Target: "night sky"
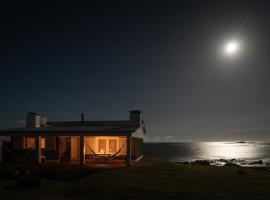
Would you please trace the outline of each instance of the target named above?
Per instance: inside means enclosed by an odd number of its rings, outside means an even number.
[[[0,12],[1,27],[0,36],[0,89],[1,93],[0,106],[0,128],[23,126],[26,111],[39,111],[50,120],[79,120],[81,111],[85,113],[86,120],[99,120],[128,119],[130,109],[140,109],[148,131],[146,141],[176,141],[199,140],[203,141],[224,140],[265,140],[270,138],[270,11],[270,3],[266,1],[203,1],[90,1],[86,3],[78,3],[80,1],[52,3],[45,1],[30,3],[11,3],[7,5],[1,5]],[[241,43],[239,54],[234,57],[227,57],[221,53],[222,46],[229,38],[237,38]]]

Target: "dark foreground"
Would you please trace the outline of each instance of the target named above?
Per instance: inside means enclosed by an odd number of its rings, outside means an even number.
[[[20,177],[24,177],[24,172],[18,171],[14,174],[15,165],[4,165],[0,166],[0,196],[1,200],[22,199],[49,199],[53,200],[70,199],[75,199],[79,200],[84,199],[238,199],[270,199],[270,171],[266,169],[251,169],[234,166],[216,167],[205,165],[190,165],[156,161],[154,162],[144,161],[144,163],[130,168],[119,168],[109,169],[101,168],[97,169],[93,168],[89,168],[81,169],[76,166],[70,167],[63,165],[48,166],[44,167],[36,166],[21,166],[20,169],[26,168],[29,169],[29,176],[37,179],[34,186],[28,185]],[[41,181],[39,186],[39,177]]]

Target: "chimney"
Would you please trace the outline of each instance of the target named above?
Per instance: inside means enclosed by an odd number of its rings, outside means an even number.
[[[81,121],[83,124],[84,120],[84,113],[81,113]]]
[[[135,125],[140,126],[141,124],[141,111],[139,110],[131,110],[130,113],[130,121],[132,125]]]
[[[31,128],[36,128],[41,127],[41,114],[36,112],[27,112],[26,117],[26,127]]]
[[[47,118],[43,117],[41,117],[41,127],[46,127],[47,125]]]

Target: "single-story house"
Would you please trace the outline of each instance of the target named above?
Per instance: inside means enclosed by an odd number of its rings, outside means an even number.
[[[88,161],[92,161],[101,162],[110,161],[114,159],[122,160],[126,162],[127,166],[131,165],[132,160],[140,160],[143,156],[143,137],[146,132],[144,121],[141,118],[141,112],[137,110],[130,111],[130,120],[112,121],[85,121],[83,113],[80,121],[49,121],[39,113],[35,112],[28,112],[26,115],[26,126],[21,128],[1,129],[0,132],[0,136],[11,136],[11,151],[17,161],[24,160],[32,160],[40,163],[52,160],[63,162],[79,161],[80,165],[84,165]]]

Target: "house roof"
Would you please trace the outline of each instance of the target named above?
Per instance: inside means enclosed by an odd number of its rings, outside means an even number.
[[[130,121],[128,120],[123,120],[121,121],[51,121],[47,122],[48,125],[52,127],[57,127],[61,126],[62,127],[79,126],[88,126],[86,127],[93,126],[100,126],[104,127],[111,126],[127,126],[131,125]]]
[[[95,134],[104,135],[124,135],[136,131],[140,126],[134,125],[129,121],[52,121],[47,123],[47,126],[43,127],[35,128],[23,127],[19,128],[3,129],[0,130],[0,135],[35,135],[38,133],[41,135],[91,135]],[[140,125],[144,127],[144,122]]]

